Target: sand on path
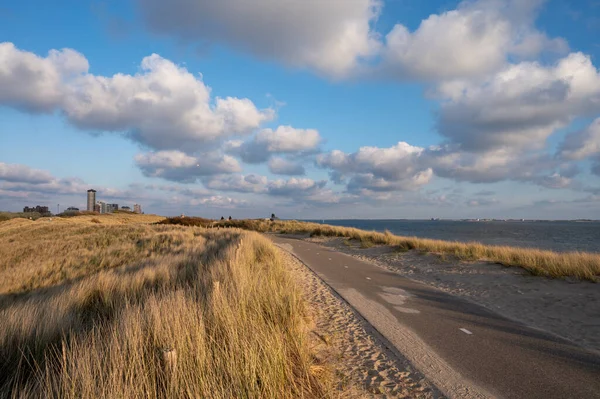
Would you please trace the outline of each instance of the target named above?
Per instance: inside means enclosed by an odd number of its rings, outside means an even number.
[[[305,239],[338,250],[392,271],[416,281],[427,284],[485,307],[503,316],[569,340],[585,348],[600,353],[600,283],[595,283],[573,279],[554,279],[531,275],[522,268],[505,266],[488,262],[464,262],[433,254],[421,254],[415,251],[399,252],[388,246],[377,246],[370,248],[361,248],[360,243],[340,238],[314,237]]]
[[[288,269],[303,291],[313,323],[311,330],[313,352],[326,364],[332,365],[334,369],[333,374],[336,396],[347,398],[438,398],[443,397],[408,360],[399,356],[388,348],[383,337],[348,304],[306,266],[285,250],[281,250],[281,255]]]

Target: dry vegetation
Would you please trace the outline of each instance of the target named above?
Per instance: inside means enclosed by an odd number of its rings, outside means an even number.
[[[183,217],[177,217],[167,218],[159,222],[156,224],[177,225],[189,226],[206,227],[213,227],[217,223],[215,220],[202,218],[198,217],[187,217],[181,216]]]
[[[397,236],[390,233],[371,232],[352,228],[334,226],[303,222],[290,221],[237,220],[218,223],[221,225],[242,228],[261,232],[302,233],[319,236],[344,237],[360,241],[362,247],[366,248],[375,245],[387,245],[394,246],[399,251],[414,250],[452,255],[461,260],[471,261],[478,260],[485,260],[502,264],[506,266],[514,266],[521,267],[536,275],[551,277],[565,277],[569,276],[592,281],[596,281],[600,275],[600,254],[579,252],[561,253],[535,249],[485,245],[476,242],[465,243]]]
[[[325,391],[315,375],[316,368],[306,343],[305,308],[299,290],[283,267],[277,251],[268,240],[255,233],[238,230],[146,224],[160,221],[158,217],[122,215],[83,217],[34,221],[15,219],[0,224],[0,397],[45,397],[70,398],[93,397],[178,397],[245,398],[321,397]]]

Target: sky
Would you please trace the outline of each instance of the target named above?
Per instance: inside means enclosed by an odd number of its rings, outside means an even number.
[[[277,216],[300,219],[362,218],[454,218],[600,219],[600,0],[475,0],[471,1],[369,0],[169,0],[60,0],[56,1],[6,0],[0,3],[0,211],[20,211],[25,206],[46,205],[53,211],[73,206],[85,209],[87,189],[96,189],[98,200],[125,205],[141,204],[145,213],[241,218]]]

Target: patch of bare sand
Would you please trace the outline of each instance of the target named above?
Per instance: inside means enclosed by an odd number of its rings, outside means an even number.
[[[321,360],[333,365],[333,377],[337,395],[346,398],[436,398],[441,396],[405,359],[401,359],[385,347],[375,330],[343,300],[339,297],[309,269],[286,251],[281,251],[283,259],[294,277],[301,284],[310,312],[313,323],[311,333],[313,350]]]
[[[479,304],[501,315],[567,339],[579,345],[600,353],[600,284],[572,279],[554,279],[538,276],[533,276],[523,269],[516,267],[508,267],[488,262],[464,262],[433,254],[421,254],[415,251],[398,252],[387,246],[378,246],[370,248],[361,248],[359,243],[351,242],[338,238],[309,238],[308,240],[330,247],[396,272],[409,278],[435,287],[452,294]]]

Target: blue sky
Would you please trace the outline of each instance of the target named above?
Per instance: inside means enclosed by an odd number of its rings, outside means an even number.
[[[98,189],[98,198],[127,205],[142,203],[146,212],[211,216],[260,217],[274,212],[288,218],[464,218],[471,217],[522,218],[599,218],[600,212],[600,3],[596,1],[488,0],[466,1],[366,0],[299,2],[228,0],[217,3],[204,0],[164,2],[159,0],[42,2],[27,0],[0,5],[0,210],[20,210],[24,205],[84,206],[86,188]]]

